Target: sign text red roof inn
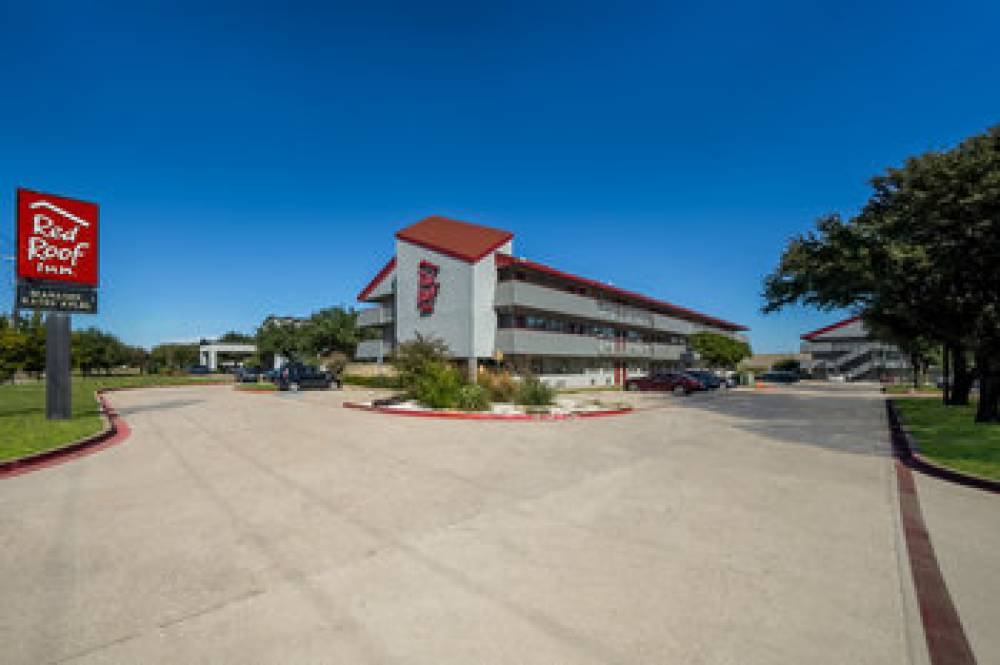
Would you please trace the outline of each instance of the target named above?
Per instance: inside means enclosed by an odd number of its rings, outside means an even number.
[[[23,189],[17,189],[17,278],[27,280],[42,280],[96,286],[98,282],[98,223],[99,209],[97,204]]]

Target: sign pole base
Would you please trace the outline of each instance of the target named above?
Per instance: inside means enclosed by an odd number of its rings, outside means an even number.
[[[46,317],[46,417],[50,420],[65,420],[72,418],[71,392],[70,315],[62,312],[49,312]]]

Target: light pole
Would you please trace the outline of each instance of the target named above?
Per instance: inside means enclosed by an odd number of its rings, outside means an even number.
[[[12,316],[11,325],[16,327],[19,315],[17,297],[17,281],[16,274],[13,278],[14,288],[12,298]],[[0,256],[0,260],[9,261],[13,264],[17,261],[15,256]]]

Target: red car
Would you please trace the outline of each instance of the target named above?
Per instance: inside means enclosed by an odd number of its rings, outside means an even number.
[[[681,395],[686,395],[696,391],[703,390],[704,386],[695,378],[686,374],[678,372],[667,372],[644,377],[627,379],[624,388],[629,391],[656,391],[671,392]]]

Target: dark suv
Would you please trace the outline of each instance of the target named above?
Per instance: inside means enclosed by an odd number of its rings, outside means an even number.
[[[716,390],[723,386],[723,385],[719,378],[712,372],[705,370],[689,370],[685,373],[693,377],[701,383],[705,390]]]
[[[297,391],[301,389],[329,389],[334,383],[339,388],[341,384],[328,373],[308,365],[300,363],[290,363],[281,368],[276,381],[278,389],[283,391],[288,390]]]

